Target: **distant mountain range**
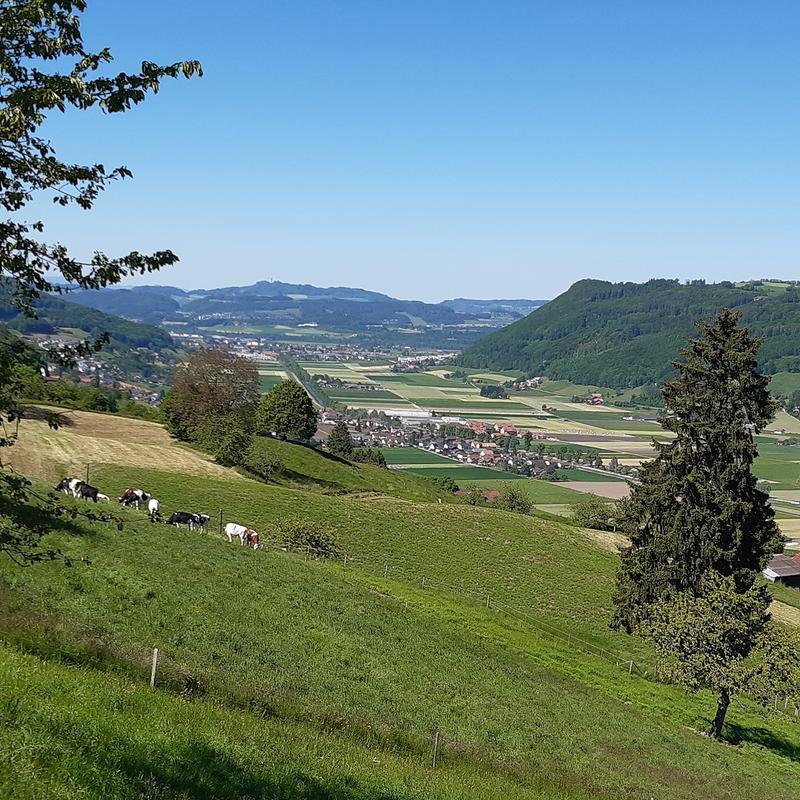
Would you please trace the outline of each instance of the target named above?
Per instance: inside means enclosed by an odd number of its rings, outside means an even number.
[[[672,373],[672,363],[686,339],[696,333],[693,321],[709,317],[724,306],[741,311],[742,321],[753,333],[764,337],[759,364],[768,373],[800,371],[800,285],[797,281],[761,280],[739,283],[723,282],[711,285],[699,280],[684,284],[676,280],[657,279],[642,283],[614,283],[598,280],[583,280],[524,318],[484,337],[464,351],[459,360],[463,366],[501,370],[514,369],[576,383],[621,388],[659,382]]]
[[[436,304],[410,300],[400,300],[381,293],[350,287],[318,287],[306,284],[293,284],[277,281],[260,281],[252,285],[188,291],[168,286],[147,286],[70,292],[69,301],[132,319],[152,323],[174,320],[207,326],[236,324],[241,326],[314,324],[327,328],[358,332],[370,327],[417,328],[452,326],[498,327],[521,318],[546,300],[473,300],[460,298]]]

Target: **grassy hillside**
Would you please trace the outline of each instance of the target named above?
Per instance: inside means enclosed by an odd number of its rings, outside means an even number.
[[[760,355],[762,367],[769,373],[800,371],[800,296],[796,285],[753,282],[744,285],[694,283],[685,286],[674,280],[652,280],[643,284],[582,280],[551,302],[497,332],[491,333],[461,354],[460,363],[470,368],[517,369],[533,374],[545,374],[550,378],[617,388],[639,386],[660,381],[669,375],[676,351],[694,331],[693,320],[707,318],[725,306],[741,310],[743,323],[754,333],[766,337]]]
[[[227,542],[213,530],[205,535],[150,524],[134,512],[122,512],[126,527],[68,522],[49,536],[49,543],[91,561],[68,569],[52,563],[22,570],[0,561],[0,796],[20,798],[392,798],[593,798],[795,798],[800,734],[788,717],[758,712],[746,702],[733,705],[729,734],[736,747],[712,743],[696,733],[714,706],[710,696],[691,697],[626,670],[596,646],[649,670],[652,656],[643,644],[607,629],[616,557],[574,527],[490,509],[265,485],[233,475],[189,474],[144,466],[94,466],[95,481],[110,495],[131,484],[153,490],[167,510],[200,509],[252,525],[271,543],[285,520],[302,518],[335,533],[348,556],[348,564],[311,561],[271,546],[255,552]],[[151,647],[161,650],[157,691],[147,689]],[[430,768],[432,730],[443,735],[439,766]],[[27,508],[2,510],[26,516]]]

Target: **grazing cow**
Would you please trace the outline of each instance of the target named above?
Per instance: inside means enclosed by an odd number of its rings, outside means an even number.
[[[252,549],[257,550],[259,546],[259,536],[257,532],[249,528],[246,533],[246,540],[248,544]]]
[[[173,513],[165,524],[179,526],[186,524],[191,531],[196,528],[205,529],[210,519],[209,515],[179,511]]]
[[[117,502],[127,507],[135,506],[136,510],[139,510],[140,503],[146,505],[152,496],[141,489],[135,488],[127,488]]]
[[[147,509],[151,522],[156,522],[160,516],[160,505],[159,501],[155,498],[151,497],[148,501],[147,505]]]
[[[53,491],[59,491],[77,498],[77,487],[84,482],[79,479],[71,477],[64,477],[57,485],[53,487]]]
[[[243,546],[248,530],[245,526],[235,523],[227,523],[224,528],[224,532],[227,537],[229,543],[231,543],[234,536],[238,537]]]
[[[257,532],[240,524],[234,523],[227,523],[224,529],[224,532],[229,542],[232,542],[233,537],[238,537],[240,541],[240,545],[248,544],[253,550],[258,549],[259,543],[259,537]]]
[[[97,501],[99,501],[110,502],[110,498],[106,495],[98,492],[97,497]]]
[[[195,514],[196,520],[196,525],[202,529],[200,530],[207,531],[210,520],[210,516],[206,514]]]
[[[99,490],[95,487],[92,486],[87,483],[80,481],[74,491],[77,498],[91,500],[96,504],[98,500]]]

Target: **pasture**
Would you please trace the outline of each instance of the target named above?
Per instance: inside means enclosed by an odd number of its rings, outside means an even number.
[[[13,769],[0,769],[0,794],[25,800],[41,797],[197,798],[210,796],[419,800],[426,797],[567,800],[650,797],[679,800],[699,794],[712,800],[793,798],[796,788],[797,726],[781,715],[766,715],[746,701],[735,702],[730,713],[732,748],[710,742],[693,730],[704,726],[714,702],[706,693],[697,697],[627,672],[609,658],[590,652],[595,644],[651,670],[652,655],[643,643],[607,629],[616,558],[590,534],[565,524],[460,504],[414,502],[389,496],[326,494],[322,486],[301,488],[260,484],[229,473],[224,478],[189,475],[170,469],[109,464],[96,468],[97,483],[113,494],[128,486],[143,486],[160,498],[165,510],[223,511],[223,518],[254,526],[268,547],[255,552],[227,543],[213,530],[206,535],[152,525],[134,511],[123,511],[124,531],[99,523],[69,523],[51,533],[47,543],[90,560],[70,569],[47,563],[24,571],[0,561],[0,688],[17,702],[1,704],[0,752],[13,755]],[[349,563],[312,561],[278,550],[280,524],[298,518],[334,533]],[[151,646],[162,652],[156,690],[146,688]],[[439,765],[430,770],[431,730],[443,734]]]

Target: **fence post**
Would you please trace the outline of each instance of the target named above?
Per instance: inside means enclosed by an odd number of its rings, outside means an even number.
[[[86,467],[86,477],[85,482],[88,484],[90,481],[90,466],[87,462]]]
[[[384,578],[387,578],[389,569],[388,562],[386,565],[385,563],[384,574]]]
[[[153,649],[152,663],[151,668],[150,687],[152,690],[155,686],[156,673],[157,667],[158,653],[158,649],[157,647]]]
[[[426,588],[426,579],[424,576],[422,579],[422,587],[423,589]]]
[[[438,754],[440,739],[440,734],[438,730],[434,731],[433,742],[432,765],[432,769],[436,769],[437,763]]]
[[[344,566],[347,566],[348,557],[346,553],[344,556]]]
[[[223,511],[220,507],[218,514],[218,531],[219,535],[222,535],[223,529]]]
[[[633,660],[630,660],[628,663],[628,671],[629,675],[632,675],[633,665]]]
[[[490,597],[488,593],[486,596],[486,600],[485,604],[487,609],[490,608]]]

